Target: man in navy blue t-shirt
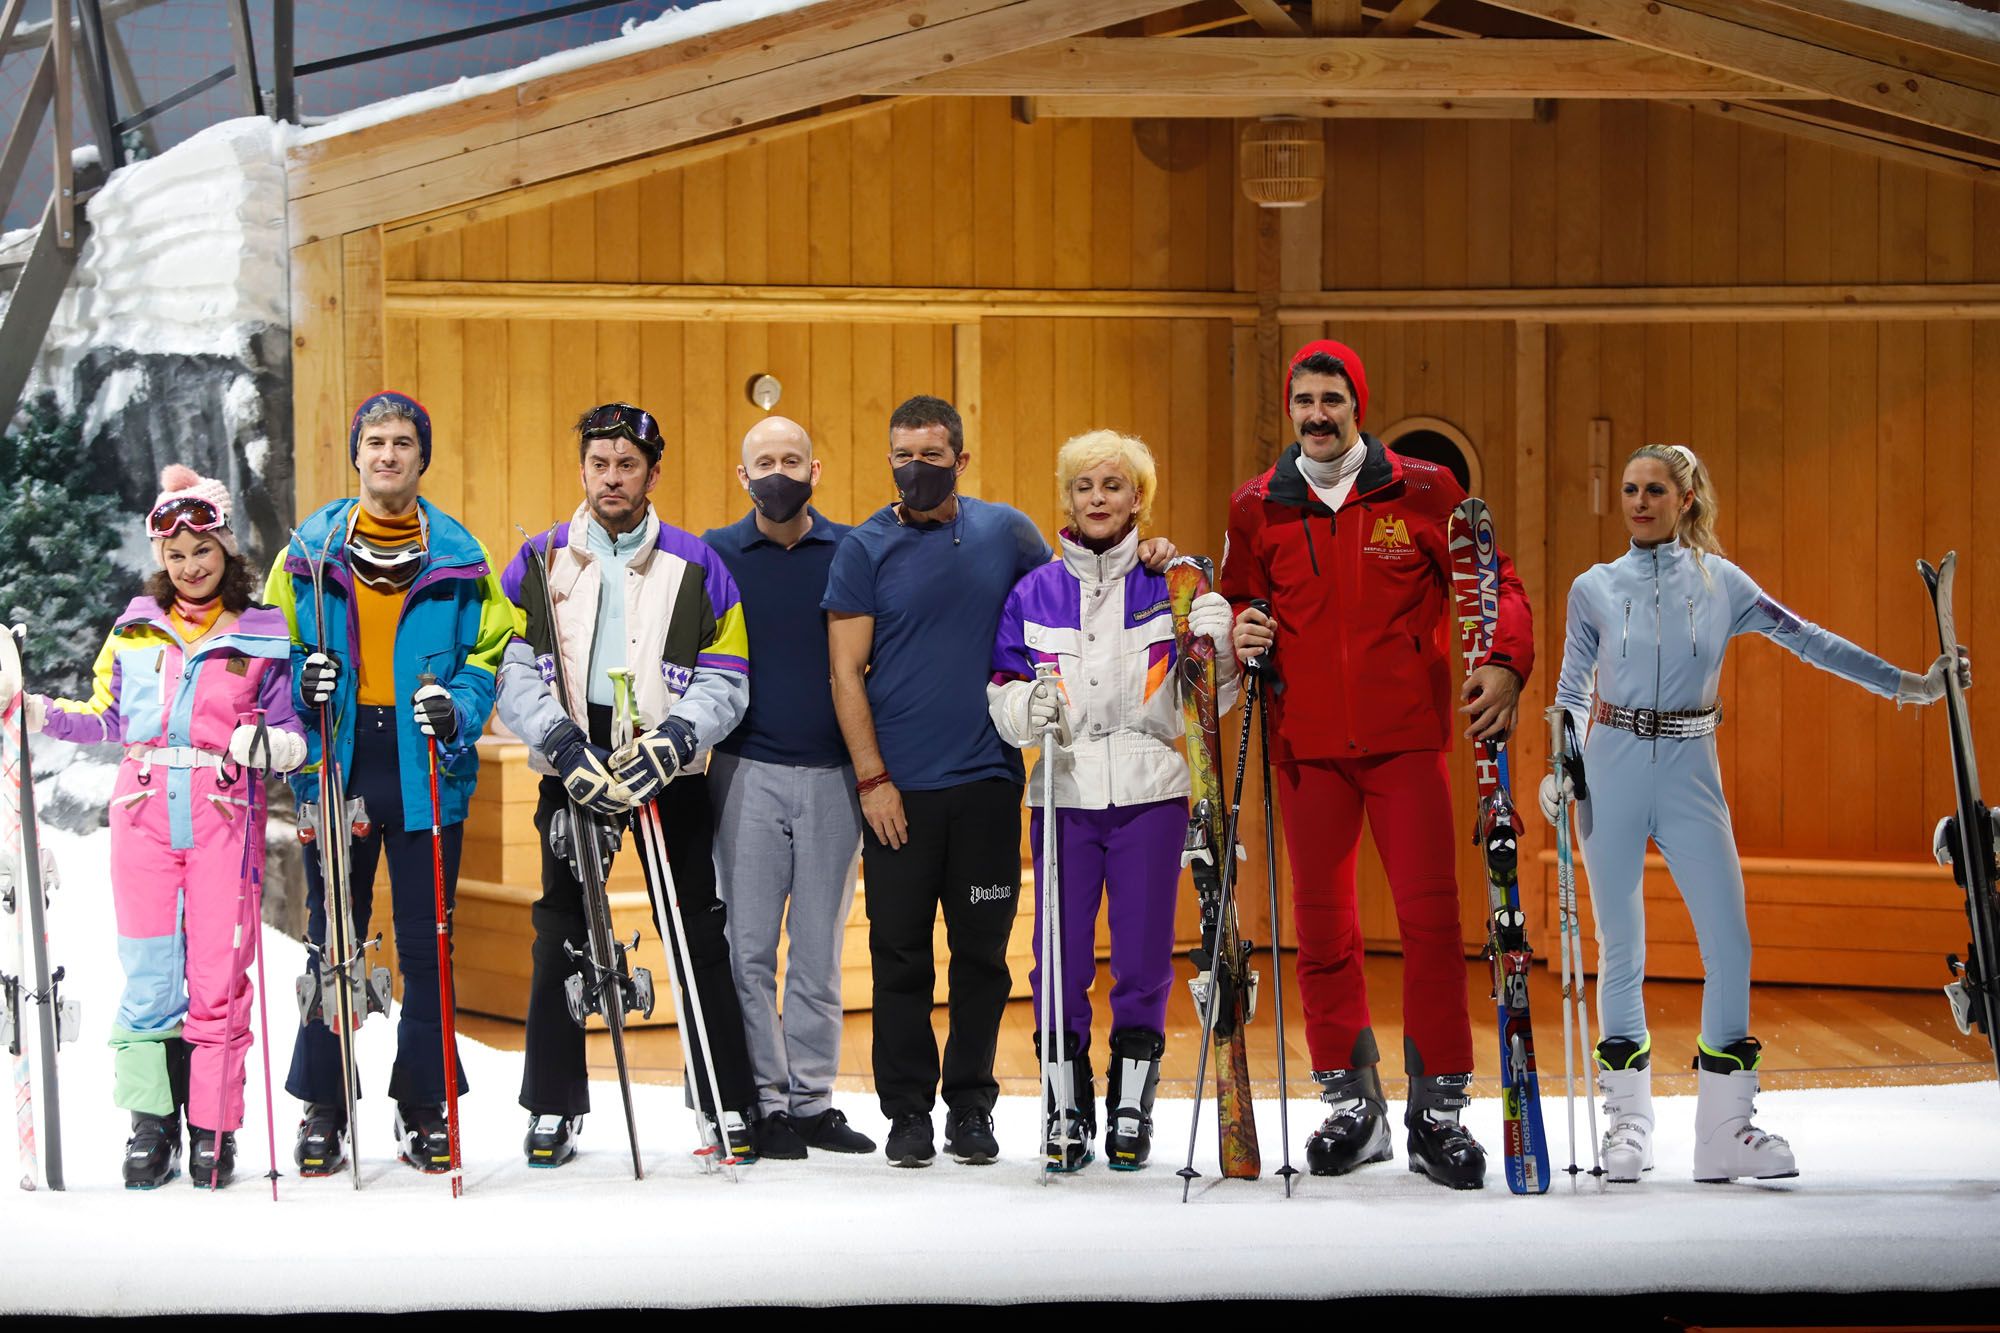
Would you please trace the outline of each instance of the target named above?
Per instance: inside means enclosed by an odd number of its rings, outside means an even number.
[[[745,436],[737,475],[754,505],[740,521],[702,535],[731,571],[744,609],[752,656],[761,663],[744,721],[714,749],[708,776],[716,798],[715,854],[728,915],[733,968],[757,1091],[756,1145],[761,1158],[803,1159],[809,1150],[872,1153],[875,1143],[851,1127],[832,1101],[843,1023],[841,959],[862,826],[854,776],[828,691],[828,645],[822,601],[836,545],[849,528],[824,518],[809,502],[821,468],[805,430],[785,417],[760,420]],[[777,1003],[776,965],[781,926],[789,942],[782,1016]]]
[[[865,825],[862,844],[873,969],[874,1071],[882,1112],[892,1120],[885,1152],[895,1166],[924,1166],[935,1156],[930,1115],[939,1090],[940,1060],[930,1021],[935,974],[932,931],[941,902],[950,942],[949,1033],[942,1060],[942,1094],[947,1107],[945,1149],[963,1163],[987,1163],[997,1156],[991,1113],[999,1092],[992,1071],[997,1035],[1011,983],[1005,952],[1017,910],[1023,775],[1018,753],[999,739],[985,711],[991,647],[1004,600],[1017,580],[1053,554],[1028,517],[1008,506],[956,495],[956,483],[969,461],[959,415],[948,402],[920,395],[898,406],[890,421],[890,465],[902,498],[848,531],[835,552],[825,594],[834,706],[851,760]]]

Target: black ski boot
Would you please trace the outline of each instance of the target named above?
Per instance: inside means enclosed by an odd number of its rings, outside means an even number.
[[[1375,1064],[1349,1070],[1314,1071],[1311,1078],[1321,1086],[1321,1100],[1330,1106],[1330,1114],[1306,1141],[1308,1172],[1316,1176],[1344,1175],[1363,1165],[1390,1160],[1392,1152],[1386,1116],[1386,1101]]]
[[[221,1133],[219,1152],[217,1146],[218,1135],[213,1131],[189,1125],[189,1173],[192,1185],[204,1189],[225,1187],[232,1181],[236,1157],[236,1140],[233,1130]]]
[[[1487,1164],[1483,1148],[1459,1122],[1460,1113],[1470,1100],[1467,1088],[1471,1078],[1470,1073],[1410,1076],[1410,1096],[1405,1118],[1410,1169],[1452,1189],[1483,1189]]]
[[[433,1104],[408,1104],[399,1102],[396,1107],[394,1128],[400,1159],[427,1174],[440,1174],[451,1170],[450,1134],[444,1108]]]
[[[1045,1099],[1044,1170],[1067,1174],[1081,1169],[1095,1159],[1094,1143],[1096,1134],[1094,1077],[1088,1054],[1076,1033],[1065,1031],[1060,1056],[1054,1070],[1055,1080]],[[1040,1033],[1034,1034],[1038,1059],[1043,1054]]]
[[[1153,1130],[1152,1113],[1165,1043],[1164,1034],[1154,1030],[1126,1028],[1111,1033],[1111,1062],[1107,1077],[1105,1150],[1110,1168],[1119,1171],[1136,1171],[1147,1165]]]
[[[524,1144],[524,1150],[528,1166],[538,1168],[557,1168],[572,1160],[578,1152],[576,1141],[582,1117],[565,1117],[557,1115],[533,1115]]]
[[[346,1164],[345,1144],[346,1130],[344,1114],[339,1106],[331,1104],[308,1104],[299,1127],[295,1151],[295,1161],[302,1177],[322,1177],[338,1173]]]
[[[126,1189],[150,1190],[169,1182],[178,1174],[182,1155],[181,1120],[177,1114],[164,1117],[135,1112],[132,1117],[132,1132],[126,1145],[123,1174]]]
[[[702,1115],[712,1140],[719,1141],[726,1139],[729,1155],[739,1165],[754,1164],[758,1159],[755,1128],[743,1112],[725,1108],[719,1130],[715,1118],[704,1111]]]

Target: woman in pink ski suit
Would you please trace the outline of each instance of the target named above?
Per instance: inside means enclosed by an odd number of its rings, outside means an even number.
[[[174,464],[162,473],[163,492],[148,516],[148,534],[159,570],[119,617],[96,661],[94,693],[82,702],[27,696],[29,729],[75,743],[118,742],[126,747],[109,813],[112,884],[125,986],[113,1027],[114,1101],[134,1115],[124,1166],[127,1188],[152,1188],[175,1176],[181,1154],[181,1108],[189,1118],[190,1175],[196,1185],[226,1184],[235,1159],[233,1130],[242,1123],[244,1066],[250,1040],[247,930],[256,930],[243,873],[250,792],[265,770],[287,771],[305,760],[305,742],[292,702],[289,631],[282,613],[254,602],[255,579],[228,526],[230,499],[221,484]],[[248,831],[248,857],[261,865],[264,831],[261,818]]]

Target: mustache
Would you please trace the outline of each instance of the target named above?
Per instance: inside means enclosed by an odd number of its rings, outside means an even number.
[[[1335,435],[1339,433],[1337,424],[1329,422],[1314,421],[1308,423],[1301,428],[1304,434],[1319,436]]]

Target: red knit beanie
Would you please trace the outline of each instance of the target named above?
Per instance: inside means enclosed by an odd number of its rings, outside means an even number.
[[[1362,362],[1357,353],[1342,343],[1327,339],[1321,339],[1307,343],[1295,353],[1287,370],[1285,396],[1289,403],[1293,375],[1300,362],[1315,355],[1325,355],[1339,362],[1352,384],[1355,400],[1355,420],[1357,427],[1362,424],[1368,400],[1368,386]]]

